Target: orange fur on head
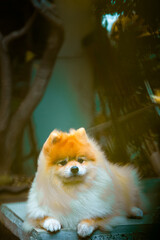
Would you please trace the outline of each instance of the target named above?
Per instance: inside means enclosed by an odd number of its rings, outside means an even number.
[[[95,160],[95,156],[92,149],[91,148],[84,128],[81,128],[77,130],[71,129],[69,133],[59,131],[55,130],[52,132],[44,144],[43,149],[43,153],[45,154],[47,161],[47,165],[48,169],[50,167],[58,161],[67,158],[71,159],[75,159],[79,156],[84,156],[88,158],[86,159],[93,161]]]

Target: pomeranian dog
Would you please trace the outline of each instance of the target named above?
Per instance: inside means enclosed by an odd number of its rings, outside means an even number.
[[[98,228],[103,230],[110,231],[116,225],[125,223],[126,217],[143,218],[142,203],[142,195],[138,175],[135,169],[129,166],[122,167],[111,164],[106,158],[98,144],[92,139],[88,137],[84,128],[81,128],[77,130],[71,129],[69,133],[53,130],[44,144],[38,160],[38,169],[30,190],[27,205],[27,215],[25,225],[35,227],[42,228],[50,232],[55,232],[63,228],[77,229],[77,232],[80,237],[85,237],[91,235],[93,231]]]

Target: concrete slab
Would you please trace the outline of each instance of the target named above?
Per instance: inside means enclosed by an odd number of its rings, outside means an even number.
[[[125,225],[120,225],[114,228],[113,232],[102,232],[98,230],[93,233],[88,239],[93,240],[150,240],[159,239],[160,229],[160,210],[159,203],[158,201],[153,210],[147,215],[145,215],[143,219],[127,219]],[[0,205],[0,220],[5,226],[8,229],[16,236],[22,240],[31,240],[38,239],[49,240],[53,239],[58,240],[77,240],[79,239],[76,232],[71,229],[63,229],[56,233],[49,233],[44,230],[38,229],[34,229],[29,233],[25,233],[23,230],[22,225],[26,215],[26,202],[18,202],[16,203],[8,203]],[[147,180],[143,181],[144,185],[144,191],[148,196],[149,192],[151,196],[150,198],[152,203],[157,200],[160,193],[160,179],[153,179],[151,180]]]
[[[23,230],[22,226],[25,216],[26,202],[20,202],[16,203],[2,204],[0,210],[0,221],[17,237],[22,240],[27,240],[42,239],[49,240],[53,239],[58,240],[79,240],[76,232],[70,229],[63,229],[56,233],[49,233],[43,230],[38,229],[34,229],[31,233],[26,234]],[[160,222],[155,222],[155,214],[145,215],[144,218],[139,220],[135,219],[128,219],[125,225],[120,225],[115,228],[111,233],[96,231],[94,233],[91,237],[86,239],[99,240],[121,240],[130,239],[128,240],[137,239],[153,239],[153,232],[155,233],[155,229],[160,229]],[[152,238],[149,238],[151,234]]]

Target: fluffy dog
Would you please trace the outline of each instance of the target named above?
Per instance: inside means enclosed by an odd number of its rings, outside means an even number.
[[[94,230],[98,228],[109,231],[118,224],[123,224],[127,217],[143,218],[141,194],[139,181],[137,173],[135,169],[129,166],[122,167],[111,164],[106,158],[104,154],[96,142],[87,136],[84,127],[77,130],[71,129],[69,133],[54,130],[50,135],[44,144],[38,160],[38,169],[30,191],[27,206],[27,216],[26,223],[34,227],[39,227],[51,232],[55,232],[63,228],[77,229],[78,236],[85,237],[91,235]]]

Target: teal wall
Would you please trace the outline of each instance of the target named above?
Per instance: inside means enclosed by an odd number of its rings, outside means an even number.
[[[41,101],[35,110],[33,114],[33,121],[35,129],[35,134],[39,150],[42,148],[43,144],[50,133],[54,129],[62,130],[63,131],[68,131],[71,127],[76,129],[82,127],[86,128],[90,126],[92,119],[92,98],[91,100],[92,92],[92,85],[88,83],[92,81],[92,75],[87,64],[87,61],[83,58],[75,58],[65,59],[61,58],[56,60],[57,61],[52,75],[44,95]],[[23,170],[25,174],[29,175],[33,175],[36,170],[32,159],[29,159],[24,162],[23,166]],[[30,144],[28,138],[28,133],[26,130],[24,138],[24,150],[25,154],[30,153]],[[35,76],[38,65],[39,64],[35,63],[33,69],[33,82]]]
[[[39,150],[51,131],[56,128],[63,131],[67,131],[71,128],[89,127],[91,125],[93,116],[93,86],[94,72],[86,55],[85,49],[83,48],[82,41],[84,38],[94,30],[94,20],[91,8],[91,0],[80,1],[60,0],[55,1],[59,15],[62,20],[65,33],[65,37],[63,45],[59,53],[54,67],[52,76],[46,90],[43,98],[33,113],[33,120],[35,128],[35,133]],[[29,160],[24,163],[24,171],[28,173],[34,172],[33,161]],[[30,150],[27,133],[24,140],[24,150],[26,153]],[[33,70],[33,80],[36,72],[37,63],[34,63]]]
[[[68,131],[71,127],[76,129],[82,126],[86,128],[90,125],[92,118],[90,111],[86,111],[82,105],[81,97],[80,99],[81,93],[84,99],[86,97],[86,101],[91,101],[91,99],[88,99],[87,92],[85,96],[81,90],[82,88],[75,87],[76,83],[81,81],[81,85],[87,84],[81,78],[87,70],[84,62],[84,65],[80,58],[75,60],[58,59],[52,75],[44,96],[40,103],[35,110],[33,114],[33,118],[35,127],[35,130],[38,142],[38,147],[41,148],[44,142],[48,136],[51,131],[56,128],[63,131]],[[88,88],[88,93],[92,90]],[[78,64],[78,68],[76,67]]]

